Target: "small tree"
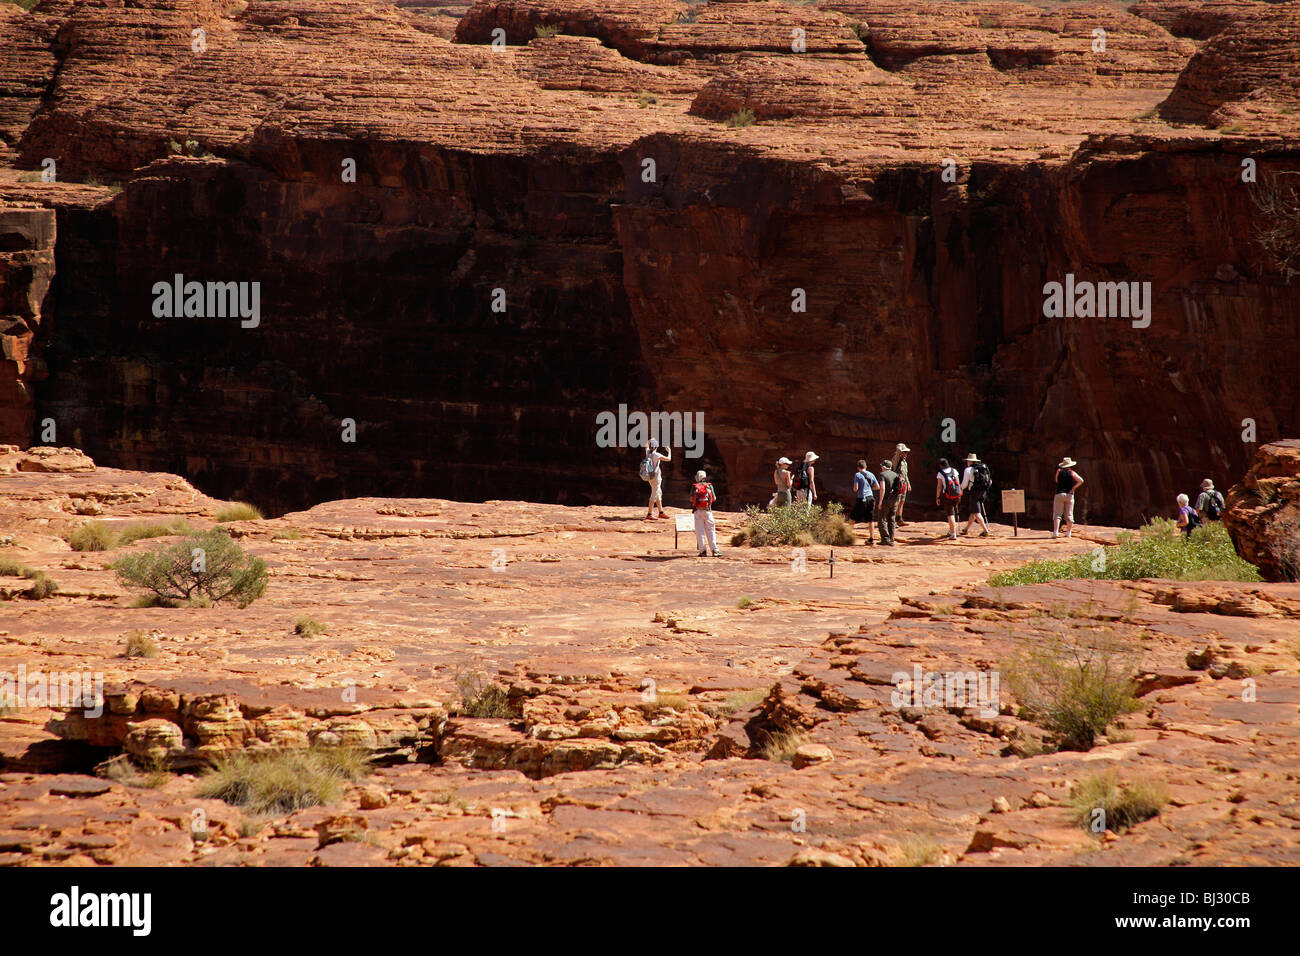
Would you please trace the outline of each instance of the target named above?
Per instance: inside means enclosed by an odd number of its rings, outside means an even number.
[[[232,599],[242,608],[265,594],[268,576],[264,560],[246,554],[224,529],[215,528],[208,531],[190,535],[174,545],[159,547],[147,552],[126,556],[114,563],[112,567],[123,584],[146,589],[168,602],[218,602]]]

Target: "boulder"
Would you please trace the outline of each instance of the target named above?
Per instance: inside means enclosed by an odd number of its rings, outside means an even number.
[[[1256,566],[1267,581],[1300,581],[1300,439],[1289,439],[1262,445],[1258,450],[1254,464],[1239,484],[1229,490],[1222,519],[1240,556]]]

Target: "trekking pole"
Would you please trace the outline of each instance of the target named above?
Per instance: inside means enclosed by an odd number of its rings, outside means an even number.
[[[830,571],[830,578],[833,579],[834,573],[835,557],[833,547],[830,551],[829,563]]]

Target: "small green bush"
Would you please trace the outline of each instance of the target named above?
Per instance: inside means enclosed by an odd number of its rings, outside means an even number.
[[[748,108],[743,108],[725,120],[725,125],[730,128],[743,128],[755,125],[757,121],[754,111]]]
[[[20,577],[32,581],[31,585],[22,592],[25,596],[36,600],[40,600],[53,596],[58,590],[57,584],[43,571],[31,568],[11,558],[0,558],[0,576]]]
[[[775,545],[809,546],[813,544],[850,545],[855,541],[852,526],[844,516],[842,506],[836,501],[824,507],[815,504],[809,509],[804,504],[796,502],[788,506],[779,505],[766,512],[757,505],[746,508],[744,525],[731,539],[731,545],[757,547]]]
[[[481,674],[475,671],[458,673],[455,680],[461,699],[457,711],[460,715],[472,717],[497,718],[510,718],[516,716],[509,703],[507,689],[498,683],[485,680]]]
[[[68,535],[67,540],[72,549],[77,552],[106,551],[116,546],[118,539],[117,534],[102,521],[87,521],[78,526]]]
[[[369,772],[369,759],[364,753],[353,749],[314,747],[310,749],[258,752],[238,751],[219,761],[203,779],[198,791],[200,797],[218,799],[256,815],[281,814],[308,807],[333,803],[342,796],[348,783],[363,778]]]
[[[215,603],[229,599],[243,607],[265,594],[268,576],[264,560],[246,554],[224,529],[218,528],[188,536],[179,543],[121,558],[111,566],[124,585],[146,589],[162,602]]]
[[[1092,630],[1044,640],[1019,655],[1005,667],[1012,692],[1031,719],[1056,735],[1058,745],[1063,749],[1089,750],[1116,717],[1137,709],[1133,676],[1137,670],[1135,656],[1106,631]]]
[[[1136,824],[1157,816],[1169,800],[1166,788],[1162,783],[1144,780],[1119,783],[1116,772],[1111,770],[1091,775],[1078,783],[1071,789],[1071,804],[1075,812],[1075,822],[1084,829],[1093,830],[1095,810],[1103,810],[1105,829],[1120,833]]]
[[[990,585],[1001,587],[1077,578],[1127,580],[1143,578],[1161,578],[1181,580],[1221,580],[1251,582],[1261,580],[1258,569],[1237,556],[1227,531],[1217,523],[1197,528],[1187,540],[1172,519],[1154,519],[1137,533],[1120,532],[1117,546],[1104,549],[1104,566],[1094,570],[1095,557],[1091,552],[1079,554],[1067,559],[1035,561],[1008,572],[992,575]]]
[[[302,616],[296,622],[294,628],[295,632],[300,636],[311,638],[327,632],[327,626],[308,616]]]
[[[254,520],[261,520],[264,516],[255,506],[242,502],[230,502],[217,509],[216,520],[220,522],[228,522]]]
[[[560,31],[560,27],[553,25],[539,25],[535,27],[535,34],[537,38],[550,38],[556,36]]]

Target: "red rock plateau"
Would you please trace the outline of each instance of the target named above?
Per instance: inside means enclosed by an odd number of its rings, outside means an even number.
[[[1295,642],[1300,585],[1084,581],[996,589],[987,575],[1036,557],[1080,552],[1114,540],[1112,529],[1082,526],[1075,540],[1053,540],[1042,530],[936,545],[937,524],[909,523],[895,548],[839,548],[809,547],[800,572],[785,549],[730,548],[716,561],[675,546],[668,521],[651,527],[623,509],[429,499],[350,499],[271,519],[226,525],[272,572],[266,596],[247,607],[136,608],[106,564],[157,542],[147,540],[105,552],[71,552],[63,537],[90,515],[110,526],[181,518],[207,528],[220,505],[179,477],[99,468],[75,449],[0,450],[0,556],[48,573],[59,591],[42,601],[25,596],[30,580],[0,576],[0,675],[102,674],[105,705],[100,716],[31,701],[0,716],[0,865],[555,865],[1276,864],[1300,862],[1296,785],[1300,772],[1300,687]],[[1138,654],[1140,707],[1088,752],[1041,752],[1042,730],[1020,717],[1004,686],[997,711],[908,705],[894,700],[896,672],[998,669],[1016,650],[1103,629]],[[124,762],[186,770],[233,751],[310,745],[345,744],[370,752],[378,768],[331,804],[258,818],[199,795],[193,773],[151,775]],[[1171,801],[1158,816],[1121,833],[1093,834],[1075,824],[1068,794],[1077,782],[1103,771],[1166,783]],[[457,681],[473,674],[507,687],[512,717],[457,717]],[[765,759],[763,746],[783,734],[799,735],[790,761]],[[124,657],[131,632],[150,635],[156,655]],[[323,634],[295,633],[304,614],[321,623]],[[724,534],[738,526],[735,513],[719,515]]]
[[[703,455],[670,473],[669,502],[685,502],[685,473],[707,466],[726,505],[765,499],[774,457],[816,448],[825,485],[842,494],[855,461],[908,440],[921,463],[973,448],[992,463],[998,486],[1028,488],[1030,515],[1044,515],[1055,461],[1070,453],[1088,477],[1083,507],[1094,520],[1134,525],[1210,474],[1224,488],[1245,471],[1256,445],[1294,433],[1300,396],[1295,325],[1300,288],[1257,236],[1269,227],[1254,191],[1296,171],[1299,4],[1233,0],[1095,5],[824,0],[820,3],[533,0],[380,3],[363,0],[43,0],[31,12],[0,2],[0,441],[82,446],[105,465],[182,474],[210,494],[251,499],[273,514],[360,494],[607,504],[640,495],[633,451],[595,447],[596,414],[619,407],[704,414]],[[1069,275],[1086,282],[1151,282],[1150,320],[1044,317],[1044,285]],[[154,282],[260,282],[260,321],[154,317]],[[745,109],[757,124],[728,126]]]

